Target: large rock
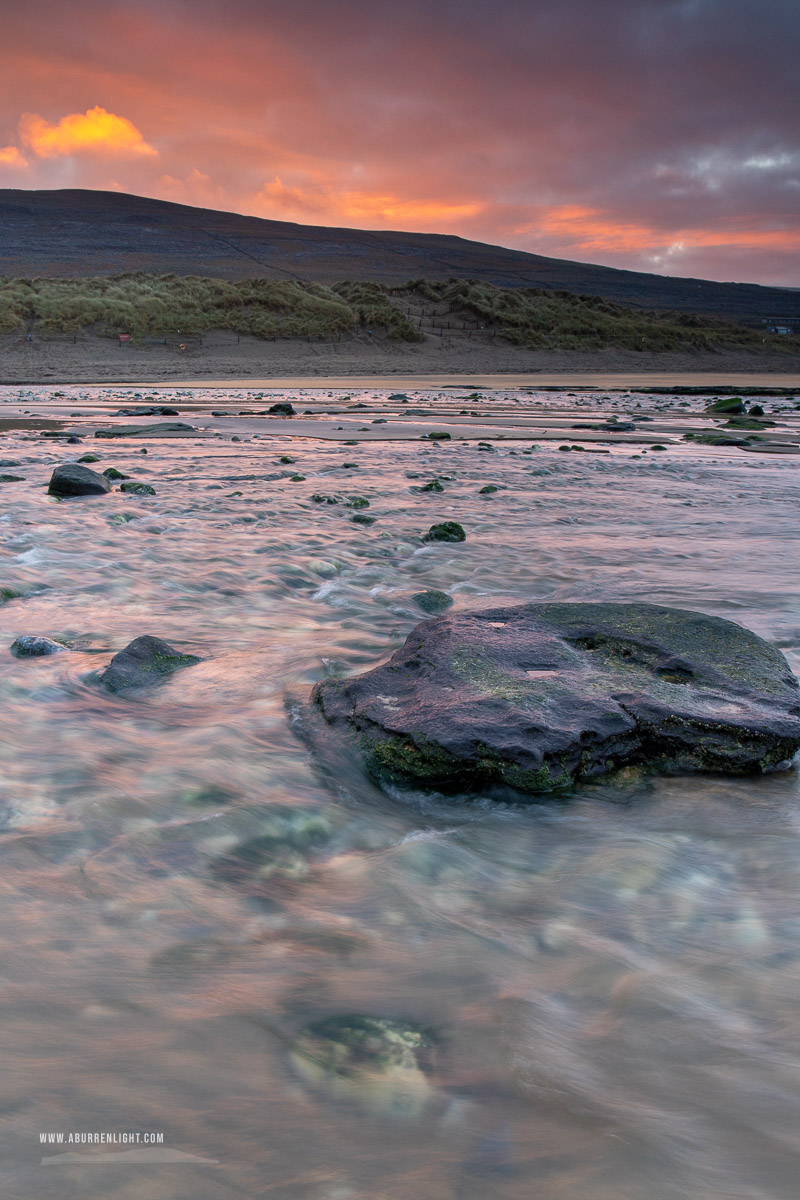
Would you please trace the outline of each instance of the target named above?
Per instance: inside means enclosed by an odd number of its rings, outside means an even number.
[[[49,483],[48,490],[51,494],[59,496],[73,496],[100,495],[108,493],[111,489],[111,485],[108,479],[87,467],[76,463],[67,463],[56,468],[53,472]]]
[[[116,693],[151,685],[170,675],[177,670],[195,664],[200,661],[196,656],[181,653],[161,639],[148,635],[144,635],[135,639],[113,657],[107,668],[100,676],[100,680],[108,690]]]
[[[448,791],[471,791],[504,784],[527,794],[546,792],[635,763],[680,771],[763,772],[788,762],[800,746],[800,688],[781,652],[746,629],[720,618],[647,604],[588,604],[550,603],[504,608],[429,620],[419,624],[387,664],[350,679],[327,679],[315,687],[313,701],[329,723],[357,743],[369,773],[380,780]]]

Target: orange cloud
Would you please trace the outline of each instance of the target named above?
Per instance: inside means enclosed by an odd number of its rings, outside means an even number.
[[[11,145],[0,149],[0,166],[9,166],[15,168],[25,168],[29,165],[27,161],[16,146]]]
[[[411,224],[423,223],[436,227],[442,222],[474,217],[483,211],[483,204],[440,200],[405,198],[390,194],[337,189],[334,185],[315,180],[306,186],[288,186],[277,177],[262,188],[258,198],[264,215],[275,215],[276,211],[286,214],[315,215],[335,220]]]
[[[76,113],[65,116],[56,124],[51,124],[37,114],[24,114],[20,122],[20,138],[39,158],[52,158],[84,153],[127,156],[155,156],[158,152],[145,141],[141,133],[128,119],[111,113],[98,105],[82,114]]]
[[[800,249],[800,230],[796,229],[681,229],[668,232],[643,223],[621,221],[598,210],[576,205],[565,205],[550,210],[516,232],[554,236],[570,242],[576,249],[593,253],[635,253],[648,252],[666,245],[684,252],[697,247],[733,247],[787,251]]]
[[[376,195],[367,193],[349,192],[342,196],[342,210],[344,215],[357,219],[375,219],[397,221],[422,221],[435,223],[474,216],[482,211],[482,204],[405,199],[389,195]]]

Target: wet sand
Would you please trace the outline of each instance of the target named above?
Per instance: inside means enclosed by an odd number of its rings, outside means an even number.
[[[316,389],[397,389],[420,390],[449,388],[512,389],[522,388],[599,389],[610,391],[657,387],[725,387],[800,388],[800,369],[793,372],[773,373],[762,371],[749,374],[739,371],[707,373],[682,371],[611,373],[539,373],[417,375],[413,376],[335,376],[310,378],[302,376],[240,380],[228,379],[195,379],[141,382],[138,386],[144,388],[192,388],[225,389],[245,385],[250,388],[284,391],[312,386]],[[113,386],[129,386],[118,381]]]
[[[82,383],[154,386],[159,382],[173,386],[236,386],[283,387],[305,380],[309,386],[374,386],[379,379],[395,387],[442,386],[470,381],[479,386],[516,386],[520,380],[540,385],[612,386],[605,381],[624,376],[623,386],[636,386],[636,380],[672,386],[680,377],[698,376],[700,383],[765,379],[771,384],[788,375],[789,386],[800,385],[800,355],[729,349],[720,352],[648,353],[610,348],[584,351],[528,350],[489,336],[467,336],[457,331],[416,344],[392,342],[381,335],[358,334],[338,341],[312,341],[302,338],[265,341],[215,330],[202,336],[202,344],[188,340],[184,351],[177,344],[120,345],[116,340],[87,334],[29,342],[19,334],[0,335],[0,384]]]

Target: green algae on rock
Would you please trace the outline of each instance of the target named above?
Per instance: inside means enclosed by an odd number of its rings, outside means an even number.
[[[156,494],[155,488],[151,485],[144,482],[129,480],[121,484],[119,490],[124,493],[130,494],[151,496]]]
[[[453,605],[454,601],[447,593],[436,589],[429,589],[422,592],[416,593],[412,596],[412,600],[424,611],[430,614],[438,614],[444,611]]]
[[[164,641],[150,635],[144,635],[135,639],[113,657],[107,668],[99,677],[100,682],[110,691],[118,693],[147,686],[160,681],[178,670],[200,662],[197,656],[181,653]]]
[[[711,413],[736,414],[742,414],[746,412],[746,407],[741,397],[723,397],[714,401],[706,407],[706,412]]]
[[[800,747],[800,687],[780,652],[748,630],[721,618],[648,604],[543,603],[501,608],[426,621],[418,625],[388,663],[359,677],[324,680],[314,688],[313,703],[331,727],[357,745],[367,771],[380,782],[452,792],[508,787],[525,794],[546,793],[632,765],[679,772],[713,771],[734,774],[766,772],[786,764]]]
[[[427,534],[423,536],[423,541],[430,542],[434,541],[447,542],[461,542],[467,539],[464,529],[459,523],[452,521],[446,521],[431,526]]]
[[[350,1100],[374,1114],[408,1119],[420,1116],[437,1093],[428,1077],[437,1040],[431,1029],[410,1021],[358,1014],[345,1014],[312,1022],[301,1030],[291,1048],[291,1061],[298,1074],[308,1082],[322,1086],[338,1098]]]

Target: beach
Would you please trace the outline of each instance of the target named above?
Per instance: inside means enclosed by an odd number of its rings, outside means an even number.
[[[735,431],[704,395],[650,394],[607,374],[591,387],[550,390],[479,376],[417,388],[407,379],[136,385],[54,383],[0,388],[3,518],[0,640],[5,657],[0,850],[4,901],[6,1147],[22,1196],[108,1200],[136,1166],[135,1193],[161,1198],[167,1173],[180,1170],[181,1192],[203,1200],[269,1193],[301,1200],[475,1196],[527,1200],[546,1177],[549,1196],[596,1200],[681,1194],[734,1195],[742,1177],[784,1179],[774,1196],[792,1195],[797,1100],[784,1085],[797,1071],[798,876],[797,771],[753,777],[623,772],[526,803],[480,794],[446,795],[378,786],[352,755],[321,740],[308,702],[312,686],[384,664],[438,602],[452,615],[535,601],[643,602],[686,608],[733,620],[774,643],[800,669],[796,558],[800,417],[793,395],[763,396],[763,428]],[[180,671],[136,692],[113,692],[102,681],[112,657],[141,636],[160,637],[184,657]],[[364,1030],[402,1049],[403,1070],[385,1069],[378,1054],[331,1076],[314,1068],[318,1030]],[[92,1146],[31,1142],[31,1126],[44,1131],[131,1130],[164,1142]],[[110,482],[102,494],[58,498],[47,490],[54,469],[80,463]],[[53,654],[16,658],[10,647],[20,638],[49,638]],[[463,524],[464,542],[426,541],[427,530],[445,520]]]
[[[720,382],[723,378],[776,381],[779,376],[788,376],[788,387],[800,382],[800,359],[796,356],[727,349],[719,352],[663,353],[636,352],[611,348],[591,351],[534,351],[516,347],[497,338],[453,332],[443,337],[427,337],[423,343],[402,343],[364,332],[336,341],[310,341],[300,337],[269,341],[222,331],[213,331],[183,343],[171,338],[168,344],[137,345],[87,333],[48,339],[8,334],[0,336],[0,383],[103,383],[136,384],[229,381],[280,386],[291,380],[315,380],[320,387],[331,381],[391,379],[399,385],[410,379],[423,386],[426,379],[443,383],[450,379],[495,377],[509,383],[523,376],[541,384],[553,377],[556,383],[581,379],[586,383],[624,374],[633,381],[651,377],[670,385],[680,376],[697,375],[701,382]]]

